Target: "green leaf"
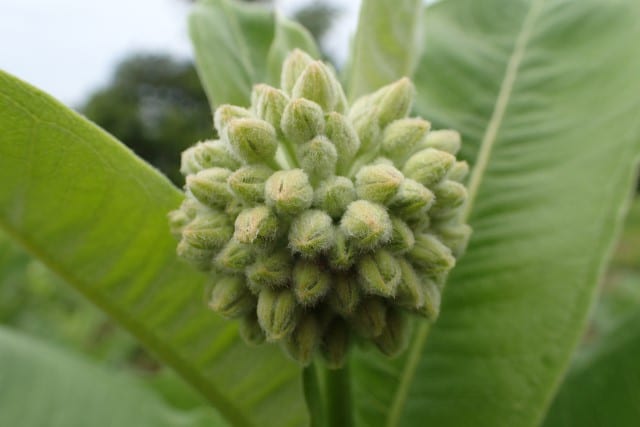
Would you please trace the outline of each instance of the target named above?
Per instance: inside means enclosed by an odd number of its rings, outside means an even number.
[[[567,377],[551,407],[544,425],[546,427],[569,427],[573,426],[590,427],[614,426],[619,427],[636,427],[640,422],[640,365],[637,358],[640,353],[640,310],[633,315],[628,316],[627,320],[611,333],[602,339],[598,346],[575,364]]]
[[[415,108],[437,128],[454,128],[463,132],[463,157],[473,165],[467,213],[474,231],[467,253],[453,273],[445,292],[441,316],[427,339],[428,325],[420,324],[401,370],[395,364],[387,365],[370,353],[355,354],[356,391],[384,376],[388,391],[356,402],[361,425],[412,426],[535,426],[541,421],[583,330],[629,196],[640,146],[640,56],[629,53],[629,41],[640,38],[640,3],[634,0],[568,2],[561,0],[486,0],[443,1],[426,10],[426,46],[415,77],[419,96]]]
[[[165,213],[179,205],[182,195],[166,179],[106,133],[36,89],[4,73],[0,73],[0,185],[0,226],[51,269],[109,314],[184,378],[203,393],[228,420],[238,426],[303,426],[307,419],[299,368],[284,358],[276,346],[248,348],[237,335],[236,324],[221,319],[206,308],[205,277],[179,262],[175,255],[176,244],[169,232]],[[282,402],[287,402],[287,411],[282,411]]]
[[[358,27],[353,44],[347,78],[348,82],[349,96],[351,100],[375,90],[404,76],[412,77],[420,52],[421,18],[423,7],[423,2],[419,0],[363,0],[360,11]]]
[[[91,427],[114,426],[159,427],[218,427],[227,425],[210,409],[206,408],[190,411],[180,411],[167,406],[140,381],[134,377],[114,373],[96,366],[77,356],[54,348],[5,328],[0,328],[0,365],[3,369],[0,375],[0,425],[27,427]]]
[[[279,71],[287,52],[297,47],[306,50],[313,55],[317,55],[317,49],[311,37],[303,27],[275,14],[268,9],[261,6],[226,0],[200,0],[194,7],[189,20],[190,33],[194,48],[197,68],[213,110],[219,105],[226,103],[243,106],[249,106],[251,89],[255,83],[267,83],[279,86]]]

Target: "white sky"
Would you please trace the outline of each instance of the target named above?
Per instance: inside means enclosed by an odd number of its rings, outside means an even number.
[[[68,105],[79,105],[91,91],[107,83],[117,62],[132,52],[166,52],[182,58],[192,56],[186,25],[186,18],[189,7],[188,3],[180,0],[120,0],[98,1],[76,0],[0,0],[0,68],[23,79],[53,95]],[[344,13],[326,40],[328,47],[339,61],[346,57],[350,37],[356,25],[359,0],[323,0],[343,8]],[[295,9],[313,0],[276,0],[276,7],[288,15]]]

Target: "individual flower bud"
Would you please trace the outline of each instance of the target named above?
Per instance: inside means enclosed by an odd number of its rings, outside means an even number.
[[[381,135],[382,131],[376,120],[376,119],[372,112],[371,114],[352,120],[353,126],[360,142],[358,153],[362,155],[363,154],[377,153],[379,150]]]
[[[443,179],[455,162],[455,157],[449,153],[436,149],[428,148],[411,156],[403,168],[403,173],[408,177],[420,183],[429,188]]]
[[[187,176],[186,181],[186,187],[196,199],[205,205],[214,208],[224,208],[231,199],[232,195],[229,191],[227,185],[227,178],[231,175],[231,170],[215,167],[203,170],[194,175]]]
[[[357,251],[354,245],[347,237],[341,229],[339,228],[334,230],[334,244],[329,248],[328,258],[329,264],[332,269],[343,271],[348,269],[353,266],[357,255]]]
[[[267,340],[272,342],[280,340],[288,336],[292,333],[296,326],[298,318],[298,310],[296,301],[293,292],[287,289],[273,289],[265,288],[259,294],[257,306],[257,315],[259,323],[266,335]]]
[[[423,214],[431,207],[435,199],[434,194],[423,185],[411,179],[404,179],[399,186],[397,191],[393,198],[389,201],[389,207],[394,213],[405,219],[410,219]]]
[[[232,120],[227,127],[227,132],[229,144],[233,152],[240,158],[250,163],[258,163],[272,159],[276,152],[278,144],[274,127],[264,120],[248,118]]]
[[[334,77],[328,68],[320,61],[312,61],[304,70],[296,82],[292,90],[292,98],[304,98],[312,101],[318,104],[326,111],[333,111],[338,101],[338,94],[335,89],[336,85],[334,81]]]
[[[279,250],[275,252],[266,252],[258,256],[255,262],[246,269],[247,284],[254,293],[259,293],[262,289],[270,287],[270,288],[281,287],[287,285],[291,277],[293,262],[292,256],[285,250]]]
[[[363,166],[356,175],[355,180],[355,186],[357,194],[359,198],[382,204],[386,203],[394,196],[404,179],[402,173],[392,166],[385,164]]]
[[[359,248],[369,250],[373,249],[384,243],[388,242],[392,234],[392,226],[390,218],[386,210],[383,206],[364,200],[358,200],[351,203],[348,207],[340,222],[340,229],[347,237],[352,242]]]
[[[366,294],[387,297],[395,297],[397,287],[401,279],[401,270],[397,260],[387,250],[379,249],[373,253],[363,256],[357,264],[358,279],[362,289]]]
[[[301,98],[290,101],[282,114],[281,129],[288,140],[294,143],[299,144],[305,143],[318,135],[323,134],[325,126],[323,110],[319,105],[311,101]]]
[[[255,260],[255,254],[250,244],[241,243],[234,239],[231,239],[222,249],[217,255],[214,260],[214,265],[223,270],[236,273],[241,273]]]
[[[399,119],[406,117],[410,110],[413,102],[414,93],[415,89],[412,83],[408,78],[405,77],[397,81],[380,89],[379,91],[380,101],[378,107],[377,116],[379,125],[383,128],[392,122]]]
[[[414,311],[430,321],[435,321],[439,315],[441,302],[441,289],[434,281],[423,277],[422,279],[423,287],[424,303]]]
[[[179,243],[177,247],[177,255],[181,258],[200,270],[206,271],[211,268],[211,262],[215,253],[214,249],[196,247],[190,244],[190,243],[187,239],[183,238]]]
[[[209,305],[211,309],[226,318],[234,318],[242,316],[254,310],[256,306],[256,300],[244,284],[242,278],[237,276],[225,276],[218,280],[211,294]]]
[[[239,166],[239,162],[235,160],[227,148],[224,142],[219,140],[201,142],[189,148],[182,153],[180,171],[184,176],[194,174],[204,169],[215,167],[219,167],[229,169],[234,169]]]
[[[338,157],[338,162],[337,166],[339,171],[346,173],[347,169],[357,152],[360,146],[360,141],[357,133],[355,129],[345,116],[336,112],[332,112],[326,115],[326,126],[325,133],[334,145],[336,149]]]
[[[397,310],[390,309],[387,313],[386,320],[386,324],[381,334],[373,339],[378,349],[384,354],[389,357],[395,357],[401,353],[407,347],[410,329],[410,326],[405,315]]]
[[[240,321],[238,330],[241,337],[247,344],[252,345],[258,345],[262,344],[265,340],[265,336],[264,332],[260,326],[255,311],[252,311],[243,317]]]
[[[306,314],[300,318],[294,331],[284,343],[284,347],[286,351],[293,359],[297,361],[303,366],[309,365],[320,342],[321,336],[321,329],[316,318],[313,314]]]
[[[217,108],[214,114],[214,125],[220,136],[224,138],[226,135],[227,127],[233,120],[247,118],[252,118],[253,114],[248,110],[244,108],[227,104],[223,104]]]
[[[354,313],[354,315],[349,318],[349,321],[354,330],[361,336],[365,338],[372,338],[378,336],[382,333],[386,323],[386,319],[387,307],[381,298],[377,297],[370,297],[362,300]]]
[[[425,148],[432,148],[447,152],[453,155],[457,154],[461,146],[461,138],[459,132],[452,130],[437,130],[429,133],[421,146]]]
[[[449,271],[455,264],[455,259],[451,253],[450,249],[433,235],[429,234],[421,234],[416,236],[414,248],[409,253],[409,255],[416,265],[420,266],[424,271],[437,273]]]
[[[253,208],[249,208],[242,211],[235,220],[235,227],[234,238],[241,243],[252,243],[256,241],[268,241],[272,240],[276,237],[278,229],[278,221],[275,215],[267,206],[260,205]]]
[[[260,203],[264,201],[264,195],[265,181],[270,177],[273,172],[269,167],[262,165],[248,165],[240,168],[231,174],[227,180],[227,184],[236,197],[249,204]]]
[[[331,217],[323,211],[317,210],[309,210],[295,218],[291,224],[288,237],[290,248],[295,252],[300,254],[304,257],[310,258],[328,250],[331,246],[334,240],[334,231]]]
[[[423,289],[423,285],[412,265],[405,258],[400,258],[398,261],[401,271],[401,279],[398,285],[396,295],[396,301],[400,306],[415,310],[424,305],[425,301],[425,297]]]
[[[306,173],[300,169],[293,169],[291,170],[277,171],[266,181],[265,188],[265,197],[267,205],[273,207],[279,214],[296,215],[306,210],[311,206],[313,199],[313,189],[310,184]]]
[[[347,317],[353,314],[360,301],[360,296],[359,285],[355,276],[346,273],[344,274],[338,274],[333,281],[330,293],[328,295],[328,304],[335,312],[344,317]]]
[[[347,358],[349,346],[349,330],[344,320],[336,316],[329,324],[325,330],[322,339],[320,350],[326,364],[327,368],[335,370],[343,367]]]
[[[469,164],[465,161],[457,161],[452,167],[446,177],[450,180],[458,182],[463,182],[467,176],[469,172]]]
[[[298,156],[301,167],[307,172],[312,179],[321,179],[335,174],[337,162],[337,152],[335,147],[329,139],[324,136],[316,136],[310,141],[300,146],[298,152]]]
[[[199,211],[203,209],[202,205],[195,199],[187,195],[187,196],[181,204],[180,209],[182,211],[192,220],[197,216]]]
[[[191,246],[204,249],[219,249],[230,239],[233,233],[233,228],[225,215],[218,212],[213,211],[205,215],[199,216],[183,229],[183,239],[188,242]]]
[[[283,64],[281,79],[281,87],[286,93],[291,94],[294,87],[298,79],[310,63],[314,62],[314,59],[306,53],[299,49],[294,49],[286,58]]]
[[[466,224],[449,224],[438,227],[436,231],[438,237],[445,245],[449,247],[456,258],[460,257],[465,251],[471,232],[471,227]]]
[[[304,306],[312,306],[319,302],[327,293],[330,289],[332,279],[330,273],[314,262],[301,259],[297,261],[293,271],[293,289],[298,302]]]
[[[180,239],[182,235],[182,231],[186,225],[187,225],[193,220],[185,211],[181,209],[177,209],[168,213],[170,232],[175,238]]]
[[[392,226],[392,237],[388,244],[388,249],[397,254],[402,254],[412,249],[415,242],[415,238],[413,232],[407,223],[398,218],[394,217],[391,218]]]
[[[410,155],[414,153],[416,148],[426,137],[429,131],[431,125],[428,121],[418,118],[403,118],[390,123],[383,132],[381,145],[383,152],[397,164],[402,165]]]
[[[252,98],[252,107],[255,113],[258,118],[264,120],[273,126],[277,133],[279,130],[283,112],[289,101],[288,96],[282,91],[265,84],[258,84],[253,87]]]
[[[334,218],[340,218],[345,211],[348,205],[356,199],[356,193],[355,188],[351,180],[342,176],[334,176],[328,178],[320,184],[315,193],[314,205],[327,213]]]
[[[453,210],[461,206],[465,202],[467,195],[467,191],[465,186],[457,182],[449,180],[444,180],[433,188],[436,199],[435,203],[430,212],[433,216],[437,216],[441,213]]]

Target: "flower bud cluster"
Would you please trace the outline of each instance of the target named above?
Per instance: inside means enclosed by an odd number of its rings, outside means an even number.
[[[349,109],[342,87],[331,68],[296,49],[284,63],[280,89],[261,84],[254,87],[250,109],[223,104],[215,111],[214,122],[220,139],[198,143],[183,153],[181,171],[186,177],[186,198],[180,209],[170,213],[170,226],[179,241],[177,253],[196,267],[211,272],[214,284],[208,305],[221,316],[240,319],[240,335],[249,343],[278,342],[291,357],[306,366],[318,352],[331,368],[341,367],[351,344],[355,340],[372,342],[382,353],[392,356],[403,350],[409,336],[407,316],[412,313],[434,321],[439,314],[441,293],[448,274],[464,250],[471,229],[460,221],[459,213],[467,192],[463,183],[469,166],[455,159],[460,146],[459,134],[451,130],[431,131],[429,121],[409,116],[415,89],[406,77],[356,101]]]

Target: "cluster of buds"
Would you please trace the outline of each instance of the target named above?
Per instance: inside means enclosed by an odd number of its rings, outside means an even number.
[[[433,321],[438,316],[441,292],[448,274],[465,247],[470,231],[458,218],[467,193],[463,182],[469,166],[455,159],[460,146],[459,134],[451,130],[430,131],[430,123],[420,118],[408,118],[414,94],[413,85],[406,77],[356,101],[349,107],[342,88],[332,69],[298,50],[289,55],[283,66],[280,89],[259,83],[253,90],[250,109],[224,104],[215,111],[214,122],[220,139],[198,143],[183,153],[181,171],[186,177],[186,198],[179,210],[170,213],[171,230],[179,240],[178,255],[213,276],[209,307],[224,317],[240,319],[240,334],[249,343],[278,342],[291,357],[306,366],[318,352],[332,369],[342,367],[351,342],[372,342],[382,353],[392,356],[402,351],[409,336],[407,316],[413,313]]]

